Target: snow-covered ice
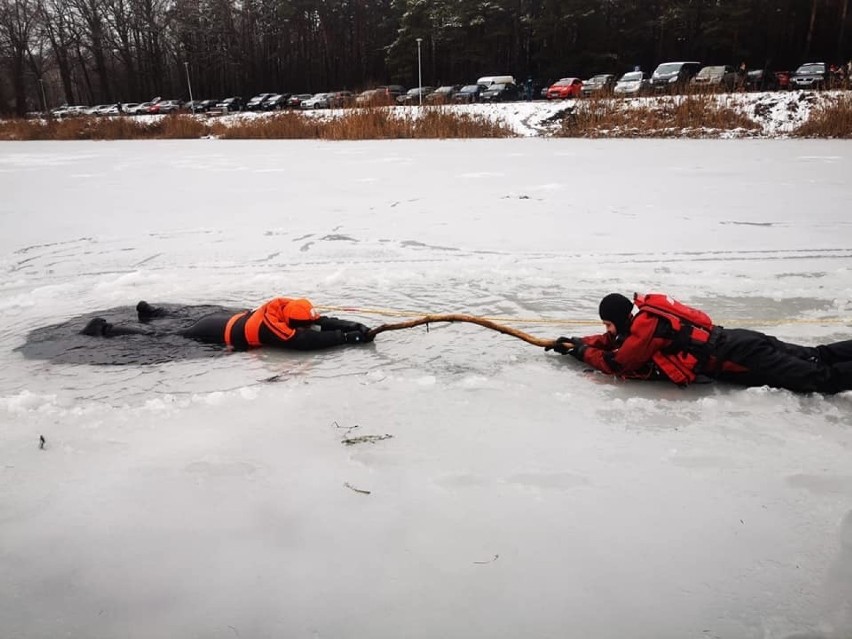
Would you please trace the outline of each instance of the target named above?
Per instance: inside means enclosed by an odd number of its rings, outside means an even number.
[[[585,373],[578,363],[473,325],[442,325],[381,334],[373,345],[308,354],[262,351],[147,366],[90,366],[26,359],[18,350],[30,329],[138,300],[253,306],[276,294],[304,294],[331,314],[375,324],[430,312],[463,312],[496,317],[541,337],[597,332],[596,303],[605,293],[661,290],[705,309],[726,326],[751,326],[803,344],[847,338],[852,334],[851,146],[845,141],[643,141],[518,139],[481,141],[3,143],[0,147],[0,610],[3,637],[644,637],[847,638],[852,631],[852,394],[801,396],[778,390],[629,383]],[[387,435],[377,441],[345,445],[343,438]]]

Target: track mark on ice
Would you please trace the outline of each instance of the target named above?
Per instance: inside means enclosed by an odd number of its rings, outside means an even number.
[[[741,225],[746,226],[767,227],[771,227],[779,225],[778,223],[774,222],[756,222],[734,221],[721,221],[720,224],[723,225]]]
[[[135,265],[137,268],[146,264],[158,258],[164,254],[160,253],[157,253],[155,254],[150,256],[142,260]]]

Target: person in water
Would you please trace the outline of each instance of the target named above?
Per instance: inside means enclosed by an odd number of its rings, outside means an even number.
[[[178,332],[181,336],[208,344],[218,344],[238,350],[269,346],[297,350],[316,350],[344,344],[362,344],[372,341],[373,337],[369,332],[369,328],[363,324],[331,317],[320,316],[309,300],[277,297],[255,309],[236,312],[225,309],[205,314],[187,328]],[[114,325],[99,317],[90,320],[81,332],[85,335],[108,338],[124,335],[146,335],[154,337],[174,332],[159,332],[149,324],[159,318],[168,317],[169,311],[140,300],[136,307],[138,320],[146,326],[137,326],[122,324]]]
[[[787,343],[761,332],[745,329],[727,329],[714,324],[708,315],[662,294],[635,295],[633,301],[621,294],[613,293],[603,298],[599,306],[599,315],[606,329],[605,334],[582,337],[559,337],[551,348],[557,352],[570,355],[602,372],[624,378],[665,379],[685,387],[701,376],[744,386],[767,386],[801,392],[836,393],[852,389],[852,339],[816,347]]]

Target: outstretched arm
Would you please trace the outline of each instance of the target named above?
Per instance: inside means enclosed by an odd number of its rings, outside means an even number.
[[[640,314],[635,317],[631,326],[630,333],[625,339],[621,346],[614,350],[606,350],[590,345],[583,349],[578,358],[587,364],[607,374],[620,375],[629,375],[647,366],[652,359],[655,353],[666,345],[667,340],[655,337],[658,319],[646,314]]]
[[[322,316],[315,323],[320,326],[322,331],[332,331],[337,330],[345,332],[354,331],[359,331],[365,333],[369,331],[368,327],[363,324],[352,321],[342,320],[335,317],[330,317]]]
[[[319,331],[308,328],[297,328],[293,337],[281,344],[285,348],[305,351],[322,349],[346,343],[344,331],[338,330],[325,330]]]
[[[294,336],[282,344],[286,348],[291,348],[297,350],[316,350],[343,344],[363,344],[373,340],[368,334],[359,330],[314,330],[310,328],[296,328]]]

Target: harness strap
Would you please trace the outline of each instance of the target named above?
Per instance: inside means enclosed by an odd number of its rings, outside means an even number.
[[[250,311],[244,311],[232,316],[228,321],[225,327],[224,334],[224,342],[229,347],[234,347],[233,330],[235,325],[240,319],[245,317]],[[244,340],[238,340],[242,342]]]
[[[250,347],[256,347],[261,345],[259,334],[261,325],[263,323],[264,317],[265,306],[254,311],[247,320],[245,324],[245,337],[247,342]]]

